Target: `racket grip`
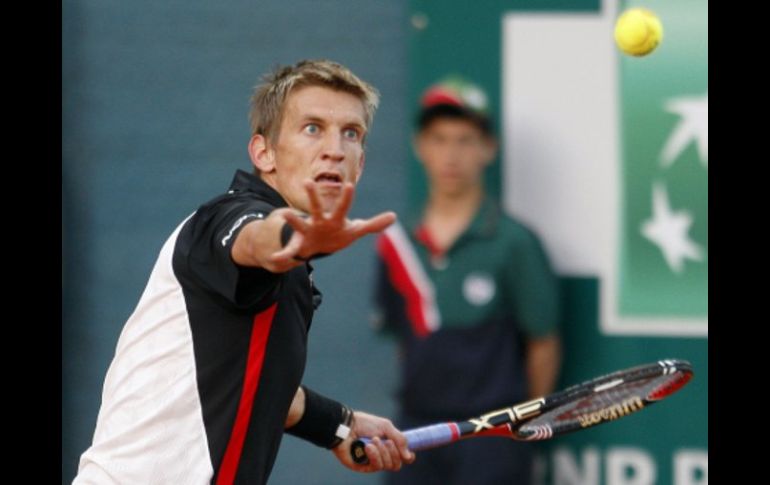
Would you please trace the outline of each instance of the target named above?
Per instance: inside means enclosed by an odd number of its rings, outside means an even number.
[[[413,451],[417,451],[435,447],[450,443],[459,439],[459,430],[456,423],[443,423],[411,429],[404,432],[407,442],[408,448]],[[351,454],[353,461],[359,464],[364,464],[368,463],[368,458],[365,452],[365,445],[371,442],[371,438],[358,438],[351,446]]]

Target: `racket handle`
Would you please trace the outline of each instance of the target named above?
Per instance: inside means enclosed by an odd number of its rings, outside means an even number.
[[[404,432],[407,442],[408,448],[413,451],[417,451],[435,447],[450,443],[459,439],[459,430],[456,423],[443,423],[411,429]],[[371,438],[358,438],[351,446],[351,453],[353,461],[359,464],[364,464],[368,463],[368,458],[364,449],[366,445],[371,442]]]

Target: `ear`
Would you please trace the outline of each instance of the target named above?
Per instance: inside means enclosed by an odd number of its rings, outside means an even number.
[[[484,147],[484,165],[486,166],[492,163],[496,156],[498,147],[497,141],[494,137],[490,136],[485,136],[483,141]]]
[[[275,152],[269,145],[267,138],[264,135],[256,134],[251,137],[248,146],[248,150],[252,163],[260,172],[271,173],[275,171]]]
[[[358,172],[356,176],[355,183],[357,185],[359,180],[362,175],[365,164],[365,152],[366,151],[362,152],[360,160],[358,166]]]

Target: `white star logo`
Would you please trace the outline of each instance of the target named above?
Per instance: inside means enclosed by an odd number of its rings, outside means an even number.
[[[679,122],[672,131],[661,152],[661,164],[665,167],[669,167],[686,147],[694,139],[701,162],[707,169],[708,163],[708,94],[701,97],[680,97],[669,99],[665,105],[665,110],[680,116]]]
[[[692,217],[689,212],[685,211],[672,212],[670,206],[667,193],[664,187],[656,183],[653,187],[653,219],[643,222],[641,231],[644,236],[658,246],[671,270],[678,274],[682,272],[685,258],[697,261],[702,261],[702,249],[690,239],[687,233],[693,221]]]

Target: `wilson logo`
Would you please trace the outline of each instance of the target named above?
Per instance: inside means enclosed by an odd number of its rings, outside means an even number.
[[[580,424],[583,428],[598,424],[605,421],[614,420],[640,410],[644,407],[644,403],[641,398],[636,395],[617,404],[603,408],[599,410],[581,415],[577,418]]]

